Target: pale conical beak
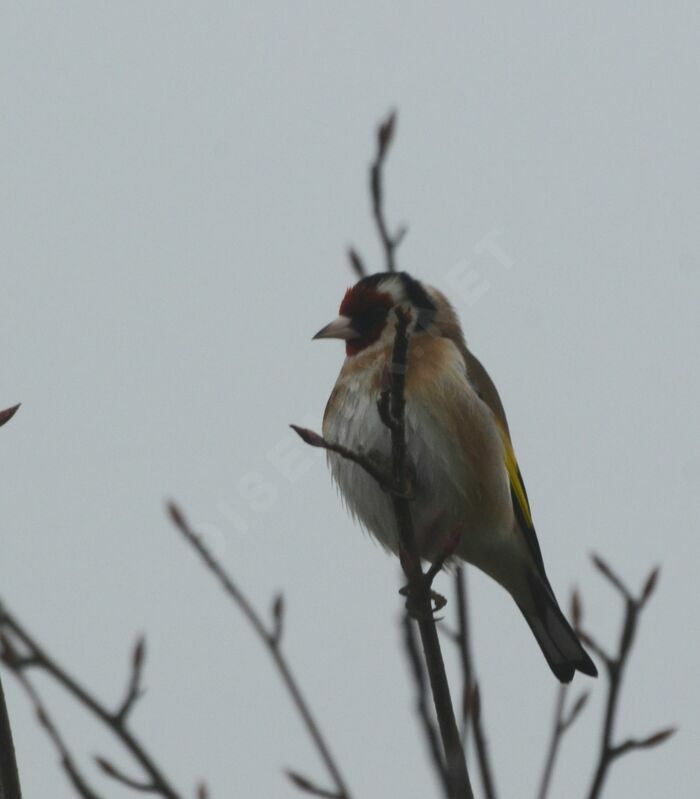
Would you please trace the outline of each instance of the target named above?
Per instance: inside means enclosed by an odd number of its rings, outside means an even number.
[[[332,338],[346,340],[356,338],[360,335],[352,326],[352,321],[349,317],[343,316],[339,317],[318,331],[313,337],[313,339],[325,339]]]

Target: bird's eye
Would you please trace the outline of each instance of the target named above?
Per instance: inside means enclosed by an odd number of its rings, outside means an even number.
[[[384,306],[374,306],[366,311],[363,315],[363,318],[371,322],[376,322],[381,321],[386,318],[387,314],[387,308]]]
[[[362,310],[360,313],[353,316],[352,326],[362,335],[364,335],[374,331],[382,326],[388,314],[388,308],[384,305],[374,305]]]

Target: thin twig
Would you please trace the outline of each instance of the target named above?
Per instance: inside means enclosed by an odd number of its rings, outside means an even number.
[[[33,685],[29,680],[23,670],[19,669],[14,674],[29,697],[34,707],[38,721],[57,750],[62,768],[75,791],[82,799],[101,799],[100,795],[88,784],[86,779],[81,773],[67,745],[58,729],[52,720],[41,699]]]
[[[406,227],[400,227],[394,234],[390,233],[385,217],[384,204],[383,170],[390,146],[392,142],[396,125],[396,112],[391,112],[384,122],[379,125],[377,132],[377,149],[375,158],[370,168],[370,190],[373,214],[384,252],[386,271],[391,272],[396,272],[395,251],[406,233]]]
[[[414,604],[437,717],[443,745],[450,796],[459,799],[473,796],[463,750],[456,721],[435,621],[432,615],[430,591],[430,581],[425,579],[420,562],[409,503],[405,497],[396,494],[391,496],[398,528],[401,551],[401,563],[409,583],[409,598]],[[408,463],[405,430],[405,380],[407,371],[410,315],[397,307],[395,314],[397,318],[390,376],[390,412],[394,423],[390,430],[394,482],[404,494],[407,490]]]
[[[291,770],[286,771],[287,776],[296,788],[307,794],[325,799],[343,799],[343,795],[336,792],[327,790],[316,785],[304,776]]]
[[[463,744],[466,750],[470,717],[470,704],[469,697],[472,689],[473,679],[473,670],[471,648],[469,619],[467,601],[465,567],[461,565],[455,571],[454,579],[458,620],[457,632],[452,635],[452,639],[458,646],[462,671],[463,692],[462,699],[462,734]]]
[[[571,708],[568,714],[565,714],[565,703],[570,685],[562,683],[558,688],[551,734],[538,794],[538,799],[546,799],[551,783],[555,763],[563,737],[568,730],[573,724],[587,703],[589,693],[585,692],[581,694]],[[574,590],[571,599],[571,616],[575,629],[580,630],[582,611],[582,604],[578,591]]]
[[[277,614],[273,611],[273,616],[279,614],[272,629],[268,630],[257,612],[226,571],[206,546],[200,536],[192,529],[178,506],[171,502],[168,506],[170,516],[176,527],[201,558],[205,565],[214,575],[226,593],[238,607],[266,647],[298,712],[301,717],[323,763],[336,788],[336,793],[330,794],[339,799],[350,799],[350,794],[346,784],[304,696],[279,645],[282,605],[278,604]]]
[[[441,747],[439,734],[428,705],[426,676],[424,667],[418,647],[413,626],[414,622],[406,612],[403,617],[402,623],[404,634],[404,643],[416,690],[416,711],[425,735],[426,743],[434,769],[438,777],[446,797],[450,796],[443,754]]]
[[[554,765],[562,737],[562,721],[565,701],[568,690],[568,684],[563,683],[558,686],[554,717],[553,727],[540,786],[538,793],[538,799],[545,799],[550,785]]]
[[[108,760],[100,756],[95,756],[95,761],[104,774],[120,784],[139,792],[150,793],[154,792],[152,783],[139,780],[132,777],[123,772]]]
[[[484,796],[488,799],[496,799],[497,796],[490,757],[483,722],[483,712],[480,692],[476,679],[471,648],[467,600],[466,571],[464,566],[460,566],[455,573],[455,589],[457,597],[458,629],[455,639],[459,649],[463,681],[462,721],[463,729],[463,746],[466,751],[468,726],[470,722],[474,732],[474,740]]]
[[[367,275],[367,270],[361,257],[354,248],[350,247],[347,252],[351,268],[359,280]]]
[[[21,792],[18,772],[9,716],[2,685],[0,681],[0,796],[4,799],[21,799]]]
[[[309,429],[292,424],[290,426],[306,444],[313,447],[322,448],[335,453],[347,460],[354,462],[366,471],[369,475],[375,479],[384,490],[390,493],[394,493],[400,490],[399,486],[377,465],[373,459],[363,453],[357,452],[337,443],[328,441],[320,435]]]
[[[665,741],[675,733],[676,729],[671,727],[659,731],[643,739],[628,739],[614,748],[614,757],[618,757],[630,751],[651,748]]]
[[[482,714],[482,703],[479,682],[474,678],[472,690],[470,694],[470,713],[472,720],[477,758],[485,796],[489,799],[495,799],[496,793],[488,752],[488,747],[483,726],[481,722]]]
[[[551,736],[540,786],[538,793],[538,799],[545,799],[549,790],[555,762],[564,735],[573,724],[587,703],[589,693],[585,692],[580,695],[566,715],[564,711],[566,697],[570,686],[562,683],[558,688]]]
[[[147,776],[151,786],[151,792],[167,799],[180,799],[181,795],[174,787],[141,742],[129,731],[125,719],[111,711],[56,662],[7,609],[4,605],[0,605],[0,630],[4,631],[3,646],[3,660],[10,670],[17,676],[30,666],[37,668],[49,675],[82,705],[101,721],[123,745],[141,767]],[[13,659],[12,651],[8,652],[9,633],[27,649],[27,654]]]
[[[141,684],[144,659],[145,659],[145,637],[140,637],[136,642],[132,653],[131,666],[131,672],[125,696],[119,708],[116,712],[116,717],[120,722],[124,722],[138,699],[142,696],[143,692]]]
[[[614,761],[623,755],[631,751],[650,748],[664,742],[675,732],[675,728],[663,729],[643,739],[630,739],[616,746],[613,742],[614,727],[625,670],[635,637],[641,612],[654,590],[658,577],[658,568],[651,571],[639,596],[635,596],[608,564],[598,556],[593,556],[594,565],[620,594],[624,602],[625,612],[616,655],[610,656],[595,641],[590,634],[584,633],[582,639],[603,660],[607,677],[607,695],[601,740],[597,764],[588,794],[588,799],[598,799],[601,795],[603,786],[610,768]]]

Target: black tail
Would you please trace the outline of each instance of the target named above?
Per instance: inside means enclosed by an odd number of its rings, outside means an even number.
[[[526,610],[521,606],[521,610],[532,630],[552,671],[559,680],[566,683],[571,681],[576,670],[593,677],[597,676],[597,669],[589,656],[583,648],[576,634],[564,616],[549,585],[543,582],[539,577],[532,575],[530,582],[532,605]]]

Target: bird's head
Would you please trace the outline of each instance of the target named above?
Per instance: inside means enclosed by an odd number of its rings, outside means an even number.
[[[434,322],[438,308],[436,292],[424,286],[405,272],[395,273],[379,273],[363,278],[346,292],[339,309],[339,316],[316,334],[313,339],[335,338],[345,340],[348,357],[358,354],[390,333],[393,328],[392,310],[399,307],[410,312],[412,329],[416,332],[427,331]]]

